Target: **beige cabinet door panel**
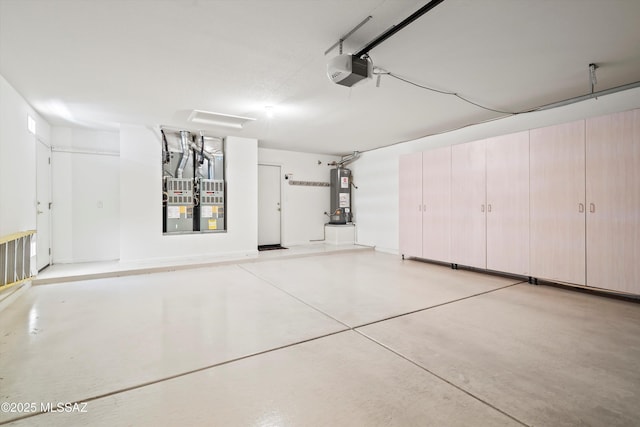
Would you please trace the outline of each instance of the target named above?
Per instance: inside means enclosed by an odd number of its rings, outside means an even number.
[[[585,285],[585,154],[585,121],[580,121],[533,130],[530,131],[530,261],[531,275],[538,278]]]
[[[450,262],[451,258],[450,252],[451,226],[451,146],[423,152],[422,186],[423,196],[423,233],[422,248],[423,258],[446,262]]]
[[[586,138],[587,184],[587,286],[611,289],[640,295],[640,109],[587,120]]]
[[[485,179],[485,140],[452,146],[452,171],[451,206],[452,212],[451,233],[452,237],[451,244],[452,263],[486,269],[486,205],[485,194],[486,190]]]
[[[487,269],[523,275],[529,275],[529,131],[486,139],[487,232]]]
[[[422,153],[413,153],[400,156],[399,163],[399,247],[401,255],[415,257],[422,257]]]

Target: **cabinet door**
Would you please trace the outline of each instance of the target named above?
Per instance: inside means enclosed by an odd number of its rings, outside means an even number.
[[[486,140],[487,235],[487,269],[523,275],[529,275],[529,131],[492,138]]]
[[[532,276],[540,278],[585,285],[585,121],[574,122],[530,131],[530,267]]]
[[[450,262],[451,196],[451,146],[438,149],[423,152],[422,186],[423,196],[423,220],[422,253],[423,258],[446,262]]]
[[[399,165],[399,247],[401,255],[416,257],[422,257],[422,153],[413,153],[400,156]]]
[[[586,148],[587,170],[586,174],[588,211],[587,216],[587,286],[611,289],[640,295],[640,109],[591,119],[587,120]]]
[[[486,268],[486,239],[485,158],[485,140],[452,146],[452,187],[451,198],[452,220],[451,224],[452,244],[452,262],[458,264],[481,268]]]

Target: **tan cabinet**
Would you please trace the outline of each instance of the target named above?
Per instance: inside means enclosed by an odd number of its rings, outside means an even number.
[[[422,172],[423,218],[422,251],[422,258],[446,262],[450,262],[451,258],[450,250],[451,210],[451,146],[423,152]]]
[[[449,262],[450,254],[450,209],[451,147],[446,147],[429,151],[407,154],[400,157],[399,186],[399,204],[400,212],[399,235],[399,243],[400,253],[404,256],[416,257],[445,262]]]
[[[529,131],[487,139],[485,143],[486,151],[486,228],[486,257],[487,269],[529,276]]]
[[[399,247],[401,255],[409,257],[422,257],[422,153],[412,153],[400,156],[399,163]]]
[[[452,216],[451,232],[452,236],[452,263],[524,275],[529,275],[529,131],[517,133],[459,145],[452,146]]]
[[[640,138],[640,109],[456,145],[451,147],[403,156],[400,161],[400,246],[402,254],[554,281],[612,290],[640,295]]]
[[[451,189],[451,209],[452,213],[451,244],[451,257],[453,263],[479,268],[486,268],[486,205],[485,140],[452,146]]]
[[[610,289],[629,293],[640,294],[640,110],[626,112],[588,119],[586,123],[586,177],[587,225],[586,230],[587,268],[586,277],[588,286]]]
[[[531,275],[538,278],[585,285],[585,144],[585,121],[580,121],[543,128],[530,130],[530,263]]]

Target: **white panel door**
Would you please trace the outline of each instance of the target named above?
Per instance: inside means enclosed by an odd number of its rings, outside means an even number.
[[[529,131],[486,139],[487,203],[487,269],[523,275],[529,275]]]
[[[404,256],[417,257],[422,257],[422,153],[418,152],[400,156],[399,161],[399,244],[400,254]]]
[[[51,193],[51,148],[38,140],[36,143],[36,168],[37,215],[36,220],[37,233],[36,240],[37,249],[36,262],[38,271],[43,269],[51,263]]]
[[[640,109],[591,119],[587,119],[586,148],[587,174],[586,184],[587,198],[587,286],[611,289],[640,295]]]
[[[258,170],[258,245],[274,245],[281,244],[281,170],[280,166],[266,165],[259,165]]]
[[[422,258],[429,259],[445,262],[451,262],[450,244],[451,236],[451,147],[442,148],[423,152],[422,177],[423,220],[422,247]]]
[[[539,278],[584,285],[586,272],[585,253],[585,121],[581,120],[576,122],[532,130],[530,133],[530,275]]]
[[[71,204],[73,223],[70,237],[72,242],[72,254],[74,262],[88,262],[114,260],[120,258],[120,156],[99,154],[73,153],[71,156],[72,180],[71,186],[72,192]]]
[[[452,244],[452,263],[486,269],[486,187],[485,140],[452,146],[452,181],[451,198],[452,220],[451,224]]]

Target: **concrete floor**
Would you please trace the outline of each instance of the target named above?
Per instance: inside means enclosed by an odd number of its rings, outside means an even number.
[[[365,250],[299,257],[275,257],[199,268],[33,286],[0,314],[0,401],[15,404],[0,411],[0,424],[24,426],[146,425],[303,426],[347,425],[352,426],[491,426],[495,425],[594,426],[638,426],[640,420],[640,304],[546,286],[534,286],[517,280],[401,259],[396,256]],[[40,413],[41,403],[59,403],[80,403],[67,406],[70,412]]]

